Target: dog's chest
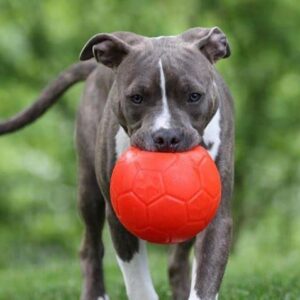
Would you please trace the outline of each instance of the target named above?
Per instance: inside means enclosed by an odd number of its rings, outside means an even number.
[[[203,138],[204,142],[208,147],[208,151],[213,159],[215,160],[219,152],[219,150],[221,143],[221,136],[220,138],[221,132],[221,122],[220,110],[218,109],[214,116],[207,126],[204,131]]]
[[[213,159],[215,160],[219,152],[220,144],[221,146],[221,140],[220,136],[221,132],[220,121],[220,111],[218,110],[215,114],[211,121],[209,123],[204,131],[203,139],[205,144],[209,147],[208,151]],[[130,140],[128,136],[122,127],[120,125],[120,127],[115,137],[115,142],[116,146],[115,151],[118,158],[125,151],[127,150],[130,145]]]
[[[122,153],[126,151],[129,147],[130,145],[130,141],[129,137],[126,133],[124,129],[120,126],[120,127],[115,137],[115,152],[117,156],[118,159]]]

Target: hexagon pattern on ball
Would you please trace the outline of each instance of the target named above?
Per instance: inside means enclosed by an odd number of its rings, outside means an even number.
[[[118,160],[113,171],[111,179],[110,193],[113,207],[120,221],[128,231],[144,240],[156,243],[175,243],[184,241],[193,237],[207,226],[215,215],[220,202],[221,194],[221,181],[216,165],[204,148],[199,146],[189,151],[178,153],[149,152],[130,147]]]
[[[133,185],[132,191],[147,205],[154,201],[165,193],[164,185],[162,176],[160,172],[148,170],[139,170],[135,178],[135,181]],[[144,184],[139,184],[142,182]]]

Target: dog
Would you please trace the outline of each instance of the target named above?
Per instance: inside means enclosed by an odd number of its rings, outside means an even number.
[[[234,128],[233,100],[226,85],[214,66],[218,59],[230,57],[230,49],[226,36],[218,27],[208,28],[191,28],[180,35],[150,38],[128,32],[121,32],[98,34],[92,37],[85,45],[80,55],[80,62],[70,67],[48,86],[33,105],[16,116],[0,124],[0,134],[13,132],[33,122],[49,109],[68,88],[77,82],[86,80],[86,86],[78,113],[76,127],[76,140],[78,155],[79,183],[79,207],[85,226],[85,232],[80,253],[84,282],[81,300],[107,300],[103,277],[103,266],[102,262],[104,251],[101,232],[106,218],[108,223],[118,262],[124,278],[128,300],[155,300],[159,299],[154,289],[148,268],[145,242],[130,234],[122,225],[117,218],[111,204],[109,192],[110,178],[116,159],[131,145],[144,150],[169,152],[186,151],[198,145],[204,146],[215,161],[221,176],[222,186],[221,204],[214,219],[205,230],[189,241],[171,246],[168,270],[173,300],[208,300],[217,299],[222,279],[229,255],[232,231],[232,221],[230,203],[233,188]],[[193,260],[191,281],[189,257],[193,245],[195,254]]]

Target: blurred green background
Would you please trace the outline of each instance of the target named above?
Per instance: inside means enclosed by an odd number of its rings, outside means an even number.
[[[235,195],[233,200],[234,222],[234,245],[221,292],[221,299],[300,299],[300,184],[300,69],[300,2],[295,0],[253,1],[222,0],[198,1],[167,0],[163,1],[135,0],[43,0],[0,0],[0,119],[4,120],[32,103],[44,86],[67,66],[77,61],[82,45],[95,33],[121,30],[132,31],[145,35],[154,36],[178,34],[190,27],[199,26],[209,27],[217,25],[226,33],[231,45],[232,55],[229,59],[218,62],[217,67],[230,87],[236,103],[236,160]],[[69,91],[57,105],[35,124],[13,135],[0,137],[0,300],[79,299],[81,278],[78,253],[83,227],[76,209],[76,157],[74,149],[74,120],[83,84],[79,84]],[[162,299],[170,299],[166,273],[167,247],[150,246],[150,262],[156,287]],[[107,287],[112,300],[126,299],[121,275],[117,267],[109,237],[106,231],[107,248],[105,262]]]

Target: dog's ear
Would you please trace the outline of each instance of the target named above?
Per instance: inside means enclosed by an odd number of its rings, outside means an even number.
[[[113,68],[119,66],[119,65],[127,54],[129,53],[131,46],[116,36],[112,34],[97,34],[90,39],[85,45],[82,50],[80,54],[80,60],[87,60],[93,57],[99,62],[103,64],[108,67]]]
[[[208,28],[202,28],[193,28],[183,33],[181,37],[184,41],[192,43],[202,52],[211,63],[216,63],[220,59],[229,57],[231,53],[229,45],[227,39],[225,35],[218,27]]]

